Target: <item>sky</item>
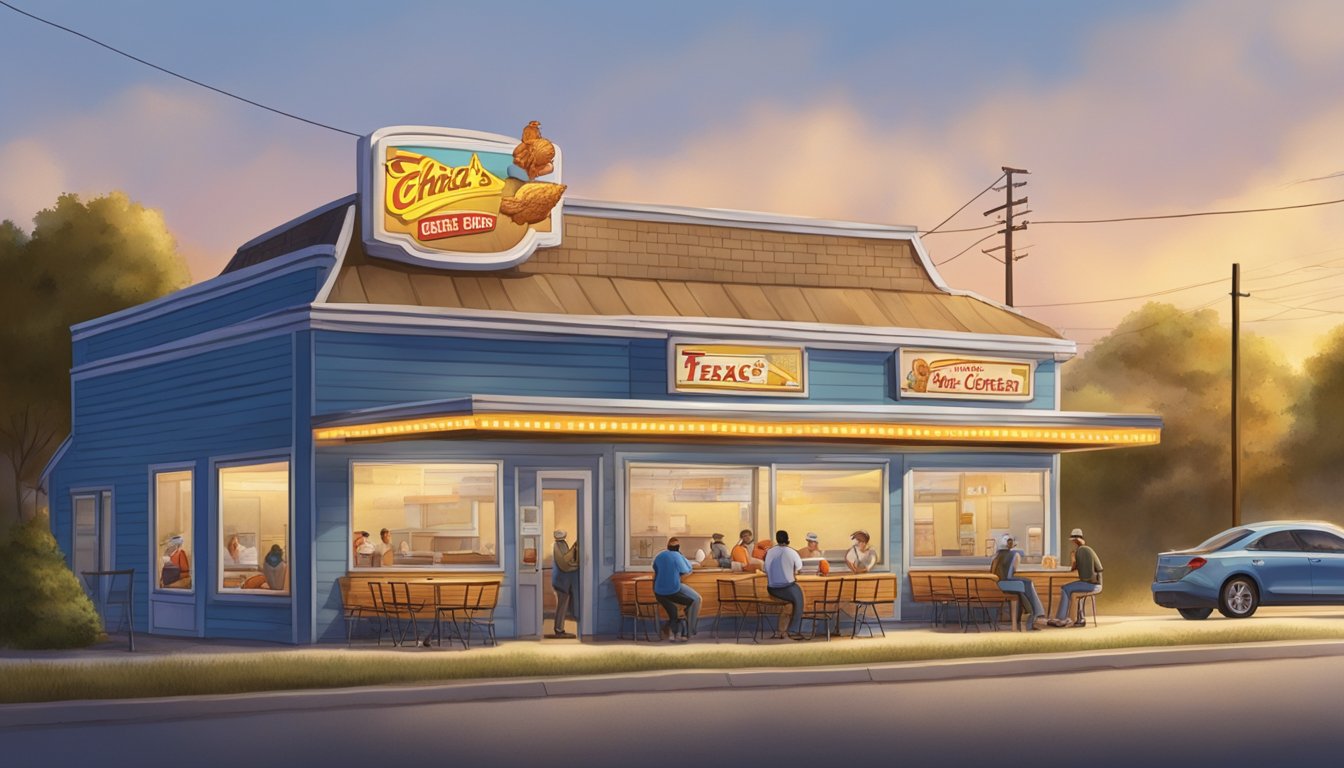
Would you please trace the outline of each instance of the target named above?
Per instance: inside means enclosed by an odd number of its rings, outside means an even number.
[[[1083,225],[1042,223],[1296,205],[1344,198],[1344,4],[1327,0],[1220,0],[1096,2],[698,2],[361,2],[4,0],[166,69],[337,130],[314,126],[222,96],[0,7],[0,216],[30,229],[32,216],[67,191],[90,197],[118,189],[163,214],[197,282],[217,275],[239,244],[355,189],[355,136],[389,125],[426,124],[514,135],[533,118],[562,149],[570,197],[749,210],[932,229],[997,179],[1002,165],[1026,169],[1029,229],[1016,235],[1015,303],[1019,310],[1060,330],[1086,350],[1152,297],[1191,311],[1207,306],[1229,319],[1231,264],[1242,264],[1244,329],[1276,341],[1289,361],[1299,364],[1344,317],[1344,203],[1270,213]],[[947,284],[1002,302],[1005,267],[980,251],[1002,241],[981,231],[929,233],[924,241]],[[950,231],[994,224],[981,213],[1005,201],[991,190],[942,227]]]

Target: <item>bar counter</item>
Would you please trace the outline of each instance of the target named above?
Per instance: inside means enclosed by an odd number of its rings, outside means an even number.
[[[842,568],[834,570],[827,576],[813,575],[799,575],[796,580],[803,591],[805,608],[810,609],[814,600],[822,600],[829,582],[833,591],[839,588],[841,579],[845,580],[841,600],[852,601],[857,587],[860,599],[868,599],[873,581],[877,584],[878,617],[891,619],[895,614],[895,602],[899,595],[897,576],[891,573],[874,573],[856,574],[845,572]],[[684,577],[682,583],[691,587],[702,596],[700,616],[715,616],[719,613],[718,581],[724,579],[736,581],[740,594],[748,584],[753,586],[761,597],[767,596],[765,574],[736,572],[720,568],[696,568],[692,573]],[[621,572],[611,576],[620,602],[625,605],[634,601],[634,581],[644,578],[652,579],[652,572]]]

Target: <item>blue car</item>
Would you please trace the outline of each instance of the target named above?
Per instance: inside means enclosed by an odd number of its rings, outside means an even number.
[[[1177,609],[1185,619],[1203,620],[1215,609],[1228,618],[1248,618],[1262,605],[1344,605],[1344,528],[1321,522],[1280,521],[1250,524],[1227,530],[1190,549],[1159,554],[1152,590],[1156,605]]]

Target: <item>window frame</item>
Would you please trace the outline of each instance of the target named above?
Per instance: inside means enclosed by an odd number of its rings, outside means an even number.
[[[280,606],[293,601],[296,566],[295,543],[296,501],[295,460],[291,451],[272,451],[211,458],[209,462],[209,531],[212,550],[210,560],[213,566],[210,590],[211,599],[216,601],[271,606]],[[289,566],[288,577],[289,587],[286,591],[227,589],[221,587],[223,575],[223,534],[221,469],[277,463],[286,464],[288,481],[288,554]],[[264,554],[258,552],[258,568]]]
[[[346,568],[348,574],[405,573],[409,571],[430,573],[439,572],[495,573],[506,570],[504,516],[504,485],[505,463],[502,458],[478,459],[444,458],[352,458],[347,461],[347,526],[345,539],[346,549]],[[433,565],[373,566],[356,568],[351,544],[355,528],[354,517],[354,470],[356,464],[369,465],[405,465],[494,466],[496,471],[496,498],[495,525],[497,562],[491,565],[437,564]]]
[[[986,567],[992,562],[993,556],[973,555],[918,557],[914,556],[915,516],[915,473],[1000,474],[1012,474],[1033,473],[1041,476],[1042,514],[1042,556],[1058,554],[1052,547],[1057,520],[1053,512],[1056,502],[1056,481],[1058,474],[1054,462],[1049,466],[992,466],[931,464],[915,466],[907,465],[904,473],[902,493],[905,540],[903,549],[909,569],[939,569],[973,567]]]
[[[625,463],[624,471],[618,473],[616,523],[618,561],[615,565],[616,572],[652,572],[652,565],[631,565],[630,494],[631,490],[630,471],[637,467],[666,467],[696,469],[749,469],[767,472],[767,498],[759,510],[764,519],[753,520],[752,528],[758,539],[764,534],[772,538],[777,527],[777,471],[781,468],[786,470],[833,469],[880,469],[882,473],[880,532],[870,531],[871,538],[878,550],[879,562],[872,572],[892,573],[896,559],[886,552],[890,526],[891,496],[891,460],[888,456],[867,461],[860,457],[847,456],[835,461],[776,462],[772,461],[713,463],[701,459],[680,461],[663,458],[656,459],[634,458],[617,454],[616,459]],[[736,535],[738,530],[724,532],[725,538]],[[755,478],[753,492],[760,487],[760,478]],[[795,539],[791,546],[801,546],[801,539]]]
[[[200,553],[199,538],[196,534],[196,506],[197,486],[195,461],[151,465],[148,469],[149,528],[149,568],[151,592],[156,595],[194,596],[197,592],[200,570]],[[176,588],[164,588],[160,586],[158,542],[158,475],[175,473],[186,472],[190,474],[192,507],[190,515],[190,520],[195,551],[187,554],[191,560],[192,586],[186,589]]]

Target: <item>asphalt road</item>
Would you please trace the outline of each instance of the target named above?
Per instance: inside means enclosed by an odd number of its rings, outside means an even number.
[[[0,730],[0,752],[8,765],[105,766],[189,765],[195,768],[281,766],[677,766],[895,765],[1080,766],[1275,766],[1293,764],[1338,764],[1344,748],[1340,709],[1344,656],[1057,674],[1035,677],[563,697],[504,701],[325,710],[137,723],[64,725]]]

